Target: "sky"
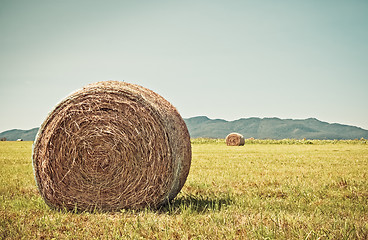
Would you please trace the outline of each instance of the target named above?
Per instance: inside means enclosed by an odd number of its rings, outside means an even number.
[[[326,122],[354,125],[368,130],[368,0],[237,0],[137,1],[111,0],[98,1],[72,0],[55,1],[47,0],[0,0],[0,132],[12,129],[29,129],[40,126],[54,106],[74,91],[90,83],[106,80],[118,80],[137,84],[155,91],[174,105],[183,118],[199,116],[229,120],[252,117],[276,117],[284,119],[303,119],[312,117]]]

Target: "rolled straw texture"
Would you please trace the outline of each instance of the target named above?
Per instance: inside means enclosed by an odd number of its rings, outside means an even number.
[[[88,85],[72,94],[59,103],[44,121],[37,135],[33,148],[33,167],[36,181],[39,191],[47,204],[52,208],[60,209],[88,211],[99,210],[113,211],[126,208],[138,209],[146,206],[157,207],[173,199],[179,193],[185,182],[191,165],[191,149],[189,133],[183,120],[175,108],[161,96],[150,90],[140,86],[123,82],[113,81],[106,81]]]
[[[245,140],[243,136],[241,134],[237,133],[229,133],[231,134],[227,135],[226,139],[225,139],[227,146],[243,146],[245,144]]]

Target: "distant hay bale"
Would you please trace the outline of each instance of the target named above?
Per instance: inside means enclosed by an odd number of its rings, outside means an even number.
[[[243,146],[245,144],[245,140],[243,136],[241,134],[237,133],[229,133],[231,134],[227,135],[225,140],[228,147],[229,146]]]
[[[126,208],[138,209],[144,207],[157,207],[173,199],[179,192],[185,183],[191,163],[191,148],[189,134],[185,123],[175,108],[161,96],[150,90],[137,85],[114,81],[106,81],[88,85],[69,96],[56,106],[43,123],[37,135],[33,148],[33,165],[36,183],[41,194],[47,204],[54,209],[62,209],[84,211],[92,211],[96,209],[106,211],[113,211]]]

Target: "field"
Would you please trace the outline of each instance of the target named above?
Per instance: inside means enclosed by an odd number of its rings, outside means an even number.
[[[192,143],[193,158],[192,165],[188,179],[182,191],[170,205],[159,209],[146,209],[139,211],[128,210],[112,213],[76,213],[51,210],[40,196],[34,182],[31,158],[32,142],[0,142],[0,239],[368,239],[368,144],[366,140],[336,141],[280,140],[282,141],[262,140],[247,141],[244,147],[227,147],[222,140],[194,139]]]

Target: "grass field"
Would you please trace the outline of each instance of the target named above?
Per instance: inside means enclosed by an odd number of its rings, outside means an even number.
[[[139,211],[126,210],[114,213],[76,213],[51,210],[43,201],[36,188],[33,176],[31,158],[32,142],[0,142],[0,239],[368,239],[368,144],[366,140],[346,141],[335,141],[261,140],[247,141],[245,146],[237,147],[227,147],[222,140],[194,139],[192,143],[193,158],[192,165],[188,179],[182,191],[170,205],[159,210],[147,209]]]

